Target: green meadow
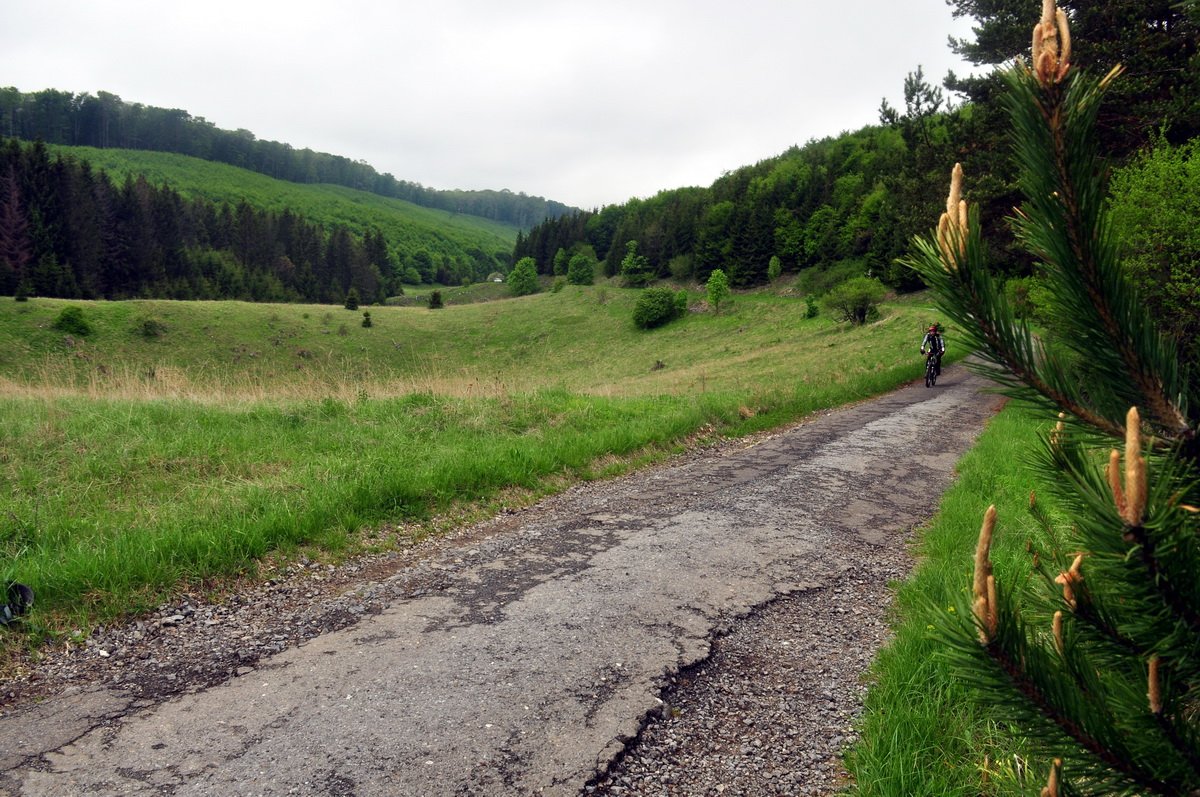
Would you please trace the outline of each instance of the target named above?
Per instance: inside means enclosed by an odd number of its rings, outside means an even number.
[[[806,319],[804,301],[767,292],[740,295],[718,315],[705,310],[699,293],[686,317],[653,332],[639,331],[630,320],[637,292],[604,284],[502,301],[456,304],[450,288],[444,310],[376,305],[355,312],[331,306],[159,301],[91,302],[40,299],[0,304],[0,575],[33,585],[40,602],[29,624],[37,637],[149,609],[179,589],[219,589],[233,578],[253,575],[264,558],[304,552],[332,559],[365,549],[404,545],[450,519],[473,517],[664,458],[697,441],[774,427],[816,410],[878,394],[919,376],[922,362],[915,349],[931,312],[919,296],[888,304],[877,321],[856,329],[824,317]],[[52,325],[67,305],[81,307],[91,334],[69,336]]]

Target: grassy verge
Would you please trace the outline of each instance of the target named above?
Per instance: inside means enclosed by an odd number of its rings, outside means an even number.
[[[921,536],[916,552],[920,561],[912,577],[898,588],[893,627],[895,638],[880,654],[874,666],[861,729],[861,738],[847,759],[856,784],[853,793],[862,797],[910,797],[917,794],[944,797],[973,797],[1010,793],[1003,784],[1013,782],[1022,752],[1010,728],[1001,734],[985,709],[971,703],[966,689],[956,682],[939,654],[934,628],[956,606],[970,604],[963,598],[970,591],[972,559],[981,521],[988,504],[996,504],[999,521],[991,552],[999,581],[1018,584],[1031,570],[1025,543],[1043,533],[1028,514],[1028,503],[1036,478],[1028,462],[1049,424],[1010,405],[992,421],[972,450],[959,463],[959,479],[945,495],[937,517]]]
[[[390,546],[407,541],[394,527],[507,499],[529,500],[575,481],[602,476],[670,454],[697,437],[741,434],[782,424],[813,411],[878,394],[919,376],[922,362],[915,349],[929,312],[916,297],[887,308],[878,322],[854,330],[823,318],[806,319],[803,302],[771,296],[741,296],[721,316],[697,312],[653,333],[637,331],[630,320],[636,292],[600,287],[434,311],[396,307],[372,307],[373,327],[353,324],[358,314],[326,307],[189,302],[67,302],[38,299],[0,313],[0,576],[32,584],[39,598],[31,626],[44,637],[156,605],[170,592],[251,572],[263,556],[304,546],[334,556],[366,546]],[[84,339],[53,330],[53,320],[65,304],[81,305],[94,331]]]

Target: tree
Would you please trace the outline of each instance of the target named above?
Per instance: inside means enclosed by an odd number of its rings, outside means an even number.
[[[1176,340],[1185,360],[1193,363],[1200,360],[1200,234],[1200,138],[1177,148],[1163,142],[1114,174],[1112,186],[1112,219],[1114,234],[1122,244],[1124,270],[1157,320],[1160,328]]]
[[[776,255],[772,255],[769,262],[767,272],[768,278],[772,283],[779,279],[782,273],[782,264],[780,258]]]
[[[583,252],[579,252],[571,257],[567,271],[567,279],[569,283],[579,285],[590,285],[594,283],[596,263],[595,258]]]
[[[1098,117],[1104,95],[1120,79],[1115,69],[1102,79],[1072,69],[1066,15],[1048,3],[1036,31],[1033,67],[1016,65],[1003,73],[1024,202],[1013,221],[1019,238],[1042,263],[1055,316],[1040,336],[1015,316],[987,263],[978,210],[962,200],[963,171],[956,166],[945,211],[934,234],[917,240],[911,262],[935,291],[939,305],[983,358],[983,370],[1014,396],[1062,419],[1038,456],[1039,468],[1068,517],[1056,524],[1031,496],[1031,511],[1051,542],[1033,560],[1034,579],[994,574],[989,554],[992,535],[1004,531],[992,508],[984,514],[965,622],[946,620],[943,632],[951,659],[993,719],[1013,721],[1053,775],[1043,794],[1196,794],[1200,786],[1200,509],[1200,400],[1172,339],[1157,330],[1154,317],[1123,272],[1106,208]]]
[[[569,261],[568,255],[565,249],[560,247],[555,254],[553,260],[553,276],[562,276],[566,275]]]
[[[539,287],[535,260],[531,257],[526,257],[519,260],[508,276],[508,285],[510,293],[514,296],[521,296],[538,293]]]
[[[849,279],[832,289],[824,299],[824,305],[840,320],[847,321],[855,325],[861,325],[878,315],[878,307],[885,297],[887,289],[878,279],[861,276]]]
[[[642,255],[638,254],[638,240],[629,240],[626,245],[626,253],[621,262],[621,267],[620,271],[623,284],[627,287],[644,287],[654,279],[654,274],[650,267],[648,259]]]
[[[1176,0],[1105,0],[1102,4],[1085,0],[1066,0],[1061,4],[1073,30],[1074,58],[1078,63],[1124,65],[1127,76],[1107,93],[1097,117],[1097,139],[1102,153],[1122,157],[1139,149],[1156,129],[1164,131],[1169,141],[1179,144],[1200,134],[1200,82],[1196,78],[1200,14]],[[974,39],[951,39],[952,49],[975,65],[998,65],[1029,55],[1030,39],[1026,21],[1031,5],[1030,0],[948,0],[955,17],[972,17]],[[961,80],[951,76],[950,83],[957,89],[966,91],[978,104],[997,94],[1002,82],[994,76]]]
[[[706,294],[708,303],[713,309],[718,315],[720,304],[728,298],[731,293],[728,279],[723,270],[717,268],[711,272],[706,284]]]
[[[357,290],[351,286],[345,297],[344,306],[346,310],[357,311],[359,308],[359,296]]]
[[[33,250],[14,165],[9,167],[8,173],[0,186],[0,292],[15,292],[17,287],[26,279],[27,269],[33,258]]]

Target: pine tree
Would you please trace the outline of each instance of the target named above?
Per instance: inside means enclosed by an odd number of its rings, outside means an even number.
[[[1102,98],[1121,73],[1118,66],[1100,80],[1071,68],[1067,16],[1047,0],[1035,31],[1032,66],[1017,65],[1004,72],[1016,163],[1025,200],[1013,221],[1020,241],[1041,261],[1054,300],[1053,320],[1040,338],[1015,315],[987,264],[979,213],[962,199],[963,171],[955,166],[946,211],[933,235],[918,240],[910,262],[934,289],[941,307],[958,325],[985,361],[981,368],[1013,395],[1062,418],[1037,458],[1068,522],[1056,524],[1031,496],[1031,511],[1054,543],[1034,557],[1034,580],[1009,583],[993,574],[989,553],[993,533],[1005,533],[993,507],[986,513],[977,548],[967,624],[947,621],[948,656],[996,718],[1015,722],[1052,774],[1041,794],[1200,794],[1200,449],[1196,432],[1198,402],[1171,339],[1161,334],[1122,271],[1105,210],[1104,166],[1097,157],[1096,114]]]

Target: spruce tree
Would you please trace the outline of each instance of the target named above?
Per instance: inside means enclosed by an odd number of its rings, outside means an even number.
[[[1005,533],[1006,521],[989,508],[980,533],[970,597],[964,597],[964,621],[947,620],[943,630],[953,665],[997,719],[1010,720],[1043,758],[1039,766],[1050,775],[1041,795],[1200,794],[1200,470],[1198,466],[1197,401],[1173,340],[1162,334],[1122,270],[1105,208],[1104,164],[1098,158],[1096,115],[1104,94],[1121,76],[1117,66],[1100,79],[1072,68],[1067,16],[1047,0],[1034,32],[1032,65],[1017,64],[1004,72],[1014,154],[1025,199],[1012,221],[1022,244],[1040,261],[1052,298],[1051,320],[1039,335],[1016,317],[986,259],[979,212],[963,200],[964,173],[956,165],[945,212],[934,234],[915,240],[916,252],[909,261],[936,292],[940,306],[983,358],[979,367],[1013,396],[1061,419],[1035,457],[1054,492],[1058,514],[1050,515],[1032,495],[1029,508],[1050,542],[1033,557],[1033,579],[1021,581],[993,573],[989,554],[992,535]]]

